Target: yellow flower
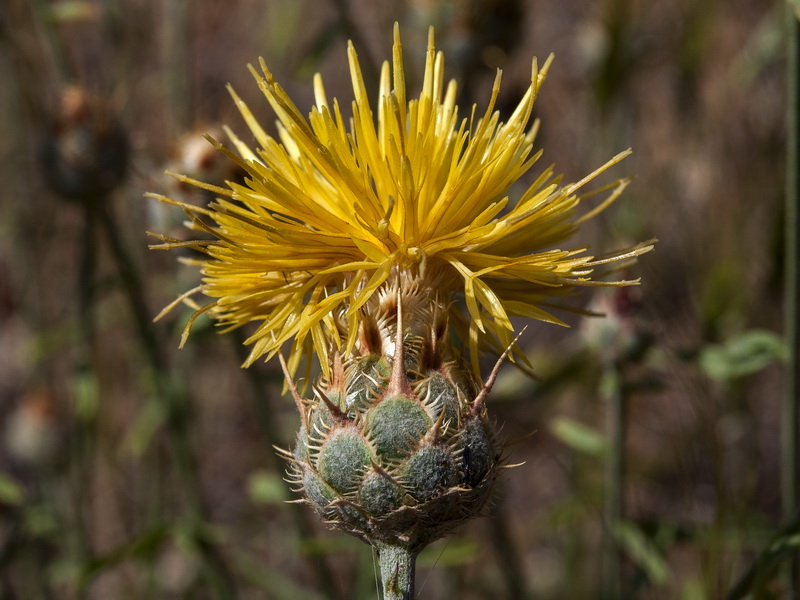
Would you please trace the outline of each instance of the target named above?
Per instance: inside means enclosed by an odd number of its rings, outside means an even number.
[[[228,130],[238,155],[214,141],[215,145],[248,172],[245,184],[229,183],[229,190],[179,176],[222,197],[204,208],[152,196],[182,206],[196,227],[213,235],[214,240],[181,241],[160,236],[162,248],[193,247],[209,255],[200,263],[204,281],[165,310],[201,291],[212,300],[193,315],[209,312],[222,325],[232,329],[253,322],[259,324],[247,341],[252,347],[247,365],[262,356],[273,357],[285,342],[292,342],[289,367],[293,372],[304,354],[316,353],[327,372],[331,352],[352,354],[366,310],[385,289],[411,289],[449,312],[456,336],[469,348],[474,370],[482,347],[504,348],[513,342],[512,315],[561,323],[542,307],[551,299],[587,285],[626,285],[633,281],[604,282],[590,277],[597,266],[634,257],[651,249],[646,243],[601,258],[586,254],[586,248],[561,248],[581,224],[615,200],[629,182],[626,178],[584,194],[578,193],[588,182],[630,153],[624,151],[578,182],[562,185],[549,167],[513,202],[508,191],[541,157],[532,149],[538,123],[530,121],[533,104],[551,63],[552,55],[541,68],[533,60],[530,86],[509,120],[503,122],[494,107],[501,81],[498,71],[488,105],[481,117],[474,106],[467,116],[459,118],[454,80],[445,85],[443,54],[435,52],[431,30],[421,93],[417,99],[407,99],[399,31],[395,25],[392,65],[382,64],[376,114],[371,107],[353,44],[347,50],[353,87],[352,118],[346,120],[337,101],[329,102],[319,75],[313,80],[316,103],[307,120],[261,62],[261,73],[249,67],[278,118],[279,140],[268,135],[232,89],[231,93],[259,147],[253,150]],[[575,212],[583,199],[603,192],[607,197],[579,218]]]

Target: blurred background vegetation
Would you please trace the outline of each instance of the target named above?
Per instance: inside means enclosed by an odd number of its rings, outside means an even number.
[[[312,73],[321,71],[330,95],[350,103],[344,42],[352,38],[373,88],[380,61],[390,56],[392,22],[401,22],[410,89],[418,87],[428,26],[434,24],[449,76],[460,80],[459,106],[485,102],[497,67],[505,71],[499,107],[506,116],[528,84],[531,57],[557,56],[536,106],[544,159],[573,181],[631,145],[636,152],[610,175],[637,177],[622,199],[581,235],[598,253],[657,236],[658,248],[630,270],[644,285],[621,292],[586,294],[571,306],[609,315],[602,320],[567,313],[570,329],[535,323],[524,336],[537,379],[507,364],[490,404],[517,466],[503,478],[493,510],[420,556],[419,598],[499,599],[624,598],[699,600],[732,597],[787,598],[770,559],[748,572],[761,551],[782,541],[780,451],[782,268],[786,109],[785,3],[765,0],[603,0],[170,0],[5,0],[0,6],[0,525],[0,599],[364,599],[377,597],[372,552],[358,541],[327,531],[305,507],[294,504],[272,445],[289,446],[299,421],[273,363],[240,371],[243,335],[216,336],[210,322],[200,320],[185,350],[176,348],[190,309],[179,309],[154,325],[152,318],[181,292],[197,284],[197,273],[148,248],[147,229],[181,237],[181,211],[142,198],[147,190],[197,203],[207,199],[162,174],[165,167],[215,182],[238,177],[201,137],[227,124],[244,136],[244,126],[224,86],[229,81],[267,127],[275,121],[244,65],[262,56],[303,112],[312,106]]]

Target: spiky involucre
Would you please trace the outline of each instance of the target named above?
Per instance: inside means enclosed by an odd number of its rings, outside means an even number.
[[[236,94],[230,90],[259,147],[254,150],[228,131],[238,155],[216,144],[249,174],[245,184],[220,188],[179,176],[222,197],[205,208],[158,198],[184,207],[196,227],[212,234],[214,240],[186,242],[160,236],[164,248],[192,246],[210,257],[202,262],[203,284],[180,297],[176,303],[200,291],[212,299],[192,317],[207,312],[229,329],[254,322],[259,325],[247,341],[253,345],[247,364],[260,357],[272,358],[286,341],[291,343],[289,370],[294,373],[303,355],[315,353],[329,378],[332,354],[355,355],[367,304],[374,295],[403,279],[449,312],[456,338],[469,349],[473,372],[477,376],[479,351],[487,345],[501,351],[513,341],[511,316],[520,316],[561,323],[545,309],[549,299],[585,285],[624,285],[632,282],[606,282],[591,278],[597,266],[634,257],[651,248],[645,244],[602,257],[587,255],[585,248],[561,247],[582,223],[613,201],[629,182],[623,179],[583,195],[577,193],[585,184],[629,153],[624,151],[580,181],[563,186],[548,167],[509,208],[508,188],[532,167],[542,152],[532,152],[537,123],[530,125],[533,104],[552,60],[540,67],[533,60],[530,86],[510,118],[503,123],[494,108],[500,85],[499,71],[483,116],[474,107],[466,119],[458,116],[455,81],[445,85],[443,55],[435,52],[431,31],[421,93],[417,99],[407,99],[400,38],[396,27],[392,61],[382,66],[376,115],[371,108],[353,45],[347,49],[355,98],[350,119],[345,121],[337,101],[329,102],[319,76],[314,81],[316,104],[306,120],[261,61],[261,73],[250,69],[278,118],[279,141],[269,136]],[[578,219],[575,211],[584,198],[605,191],[609,196]]]
[[[361,326],[360,355],[345,362],[337,354],[328,379],[323,379],[310,400],[301,399],[295,387],[291,387],[303,419],[293,452],[285,453],[291,464],[290,475],[300,493],[329,523],[377,547],[402,546],[414,554],[479,512],[485,505],[501,465],[500,448],[484,407],[488,388],[480,389],[469,371],[453,353],[448,340],[446,311],[437,312],[430,304],[409,307],[399,287],[373,303]],[[404,324],[403,315],[407,310],[409,325]]]

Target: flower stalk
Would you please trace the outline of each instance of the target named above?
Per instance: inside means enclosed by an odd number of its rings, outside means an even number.
[[[405,547],[399,545],[381,544],[376,547],[379,564],[383,595],[383,600],[413,600],[415,585],[415,568],[416,554]]]
[[[620,359],[605,356],[603,368],[603,376],[606,389],[604,396],[605,404],[606,436],[609,441],[609,451],[605,466],[604,512],[605,528],[603,540],[603,598],[609,600],[622,597],[622,553],[619,541],[620,530],[624,512],[624,447],[627,426],[625,414],[626,403],[623,365]]]

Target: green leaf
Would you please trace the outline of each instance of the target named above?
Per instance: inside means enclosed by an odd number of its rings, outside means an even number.
[[[579,452],[593,456],[603,456],[607,454],[609,446],[607,439],[602,434],[587,426],[577,421],[564,417],[560,417],[555,419],[551,422],[550,429],[554,436],[568,446]]]
[[[699,357],[699,364],[709,378],[719,381],[731,381],[757,372],[775,362],[784,358],[786,354],[785,346],[781,337],[770,331],[753,329],[746,331],[732,338],[722,345],[709,345],[702,350]]]
[[[141,409],[123,442],[123,448],[137,458],[142,456],[148,448],[154,436],[166,422],[168,417],[166,403],[158,397],[153,397]]]
[[[25,507],[24,518],[24,524],[26,532],[33,538],[44,538],[61,535],[63,534],[59,523],[52,511],[47,505],[41,504],[34,504]]]
[[[287,499],[286,488],[285,482],[276,474],[260,470],[252,473],[249,478],[247,484],[247,490],[249,496],[253,502],[261,504],[275,504],[283,502]]]
[[[705,586],[702,580],[691,578],[684,585],[680,597],[681,600],[706,600]]]
[[[66,25],[74,23],[96,22],[100,12],[94,2],[76,1],[66,1],[48,6],[49,13],[49,17],[59,25],[63,24]]]
[[[100,402],[99,384],[93,372],[80,370],[75,377],[74,386],[74,411],[78,419],[85,423],[91,423],[96,417]]]
[[[0,504],[15,505],[22,504],[24,495],[21,486],[10,476],[0,472]]]
[[[624,522],[619,524],[615,534],[620,544],[626,553],[646,574],[651,581],[657,584],[663,584],[669,579],[669,569],[663,556],[651,541],[633,524]]]

